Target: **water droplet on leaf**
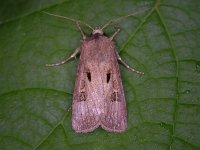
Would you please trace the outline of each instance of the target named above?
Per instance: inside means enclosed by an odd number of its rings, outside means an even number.
[[[191,91],[190,90],[186,90],[182,93],[187,94],[191,93]]]

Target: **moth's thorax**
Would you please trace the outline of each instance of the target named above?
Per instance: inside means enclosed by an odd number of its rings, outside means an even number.
[[[90,48],[98,44],[96,43],[98,42],[102,42],[102,41],[105,37],[107,40],[107,38],[104,34],[103,30],[99,28],[97,28],[93,30],[90,36],[83,40],[82,44],[86,46],[86,47],[90,47]],[[96,44],[93,43],[94,41],[95,43]],[[103,44],[105,43],[100,43]]]

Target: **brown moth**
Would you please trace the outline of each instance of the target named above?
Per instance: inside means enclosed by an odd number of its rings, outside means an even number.
[[[131,70],[141,75],[145,73],[140,72],[129,66],[122,60],[117,51],[114,43],[113,39],[117,34],[121,30],[117,29],[111,37],[106,37],[104,34],[103,29],[113,22],[112,20],[106,24],[101,28],[93,28],[87,24],[81,21],[72,19],[67,17],[61,16],[56,15],[45,12],[47,14],[67,19],[76,22],[77,25],[82,35],[83,39],[80,47],[76,49],[70,57],[63,61],[58,63],[52,64],[47,64],[47,66],[57,66],[65,63],[76,56],[80,52],[80,58],[77,70],[76,77],[75,87],[74,91],[72,109],[72,126],[75,132],[82,133],[90,132],[99,127],[99,126],[106,130],[110,132],[122,132],[126,130],[127,126],[127,112],[125,100],[124,92],[120,75],[118,61],[122,63],[126,67]],[[80,22],[92,29],[92,34],[88,37],[86,37],[79,25]]]

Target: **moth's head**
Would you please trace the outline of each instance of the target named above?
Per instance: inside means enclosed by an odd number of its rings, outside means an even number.
[[[99,28],[96,28],[92,31],[92,35],[103,35],[104,34],[103,30]]]

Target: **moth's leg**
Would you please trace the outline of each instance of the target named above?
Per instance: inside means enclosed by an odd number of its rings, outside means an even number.
[[[70,106],[67,111],[68,112],[72,110],[72,106]]]
[[[144,72],[142,72],[138,71],[131,67],[126,63],[125,63],[119,55],[117,51],[116,54],[117,52],[117,57],[118,61],[128,69],[134,72],[135,72],[140,75],[144,75]]]
[[[114,37],[119,33],[120,29],[118,27],[115,32],[114,31],[113,35],[108,39],[113,40]]]
[[[86,36],[82,30],[78,22],[76,22],[76,24],[81,33],[83,39],[86,39]]]
[[[57,63],[51,64],[46,64],[46,66],[51,67],[58,66],[64,64],[73,58],[80,52],[80,48],[77,48],[67,59]]]

